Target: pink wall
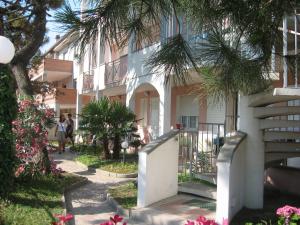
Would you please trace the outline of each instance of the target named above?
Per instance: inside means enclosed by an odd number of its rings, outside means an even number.
[[[159,93],[155,90],[151,91],[147,91],[148,97],[147,95],[146,97],[144,92],[139,92],[135,93],[135,112],[137,116],[137,119],[142,119],[143,115],[141,115],[141,99],[145,98],[146,100],[147,98],[147,116],[148,114],[146,123],[148,124],[150,123],[149,118],[150,120],[149,114],[150,116],[150,99],[155,97],[159,97]],[[141,122],[137,123],[140,124],[141,124]]]
[[[108,98],[112,101],[117,101],[125,105],[126,105],[126,95],[119,95],[115,96],[109,96]]]

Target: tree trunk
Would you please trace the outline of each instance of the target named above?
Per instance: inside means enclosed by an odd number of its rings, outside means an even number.
[[[120,136],[118,135],[116,135],[114,139],[113,152],[113,159],[117,159],[116,160],[120,158],[120,148],[121,150],[120,141]]]
[[[26,65],[22,63],[15,63],[17,64],[12,64],[11,67],[12,72],[14,75],[18,88],[20,94],[22,95],[29,96],[33,96],[33,90],[32,85],[28,76],[27,73]]]
[[[103,140],[104,153],[104,157],[106,160],[110,159],[110,154],[108,146],[108,141],[107,137],[104,137]]]
[[[238,94],[236,93],[234,94],[228,94],[226,98],[226,103],[225,122],[225,130],[226,134],[233,132],[237,130],[237,121],[238,117],[237,112],[237,108]]]

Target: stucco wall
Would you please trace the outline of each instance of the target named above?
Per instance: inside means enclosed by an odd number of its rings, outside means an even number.
[[[245,155],[246,147],[245,142],[246,134],[238,132],[232,136],[227,138],[226,142],[219,153],[217,165],[218,169],[217,178],[217,204],[216,221],[220,224],[222,224],[223,220],[228,218],[229,222],[235,214],[244,206],[245,202],[245,178],[246,180],[245,171]]]
[[[166,198],[176,195],[178,191],[178,179],[177,175],[178,169],[178,159],[179,145],[176,138],[175,133],[170,133],[152,143],[148,144],[139,154],[138,182],[138,207],[145,207],[151,204]],[[171,135],[170,139],[168,135]]]

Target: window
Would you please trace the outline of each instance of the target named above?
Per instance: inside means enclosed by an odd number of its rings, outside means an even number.
[[[194,129],[198,128],[198,117],[196,116],[181,116],[181,124],[182,124],[184,128],[189,129]]]

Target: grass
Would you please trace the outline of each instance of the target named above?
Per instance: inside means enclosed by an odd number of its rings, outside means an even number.
[[[135,207],[137,204],[137,189],[136,185],[132,182],[125,184],[115,187],[109,189],[108,191],[111,195],[123,208],[128,209]]]
[[[106,171],[110,172],[119,173],[123,174],[136,173],[138,169],[138,166],[136,161],[126,162],[124,163],[120,161],[104,160],[100,159],[98,156],[89,154],[83,154],[76,157],[76,160],[86,165],[87,166],[95,168],[99,168]]]
[[[59,145],[57,140],[51,140],[50,139],[49,144],[55,147],[58,147]],[[72,147],[72,144],[69,140],[68,138],[68,142],[65,143],[65,146],[68,147]]]
[[[181,183],[188,182],[201,183],[212,187],[216,187],[216,185],[205,180],[200,179],[192,176],[191,178],[189,174],[178,173],[178,182]]]
[[[61,214],[63,211],[61,199],[65,187],[70,186],[71,184],[83,179],[80,177],[64,173],[62,177],[45,176],[34,179],[30,179],[16,180],[15,189],[11,194],[7,203],[0,199],[0,225],[48,225],[54,221],[53,214]]]

